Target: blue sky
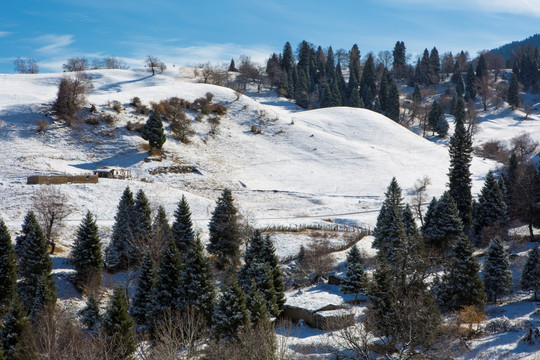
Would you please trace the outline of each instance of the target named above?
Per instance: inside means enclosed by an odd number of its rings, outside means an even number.
[[[123,59],[132,67],[143,66],[146,55],[151,54],[166,62],[168,66],[192,65],[205,62],[227,62],[244,54],[261,63],[273,52],[280,52],[287,40],[295,47],[302,40],[326,47],[350,49],[356,42],[363,56],[370,51],[392,50],[396,41],[404,41],[408,52],[414,57],[424,49],[436,46],[439,52],[467,50],[474,56],[479,50],[494,48],[511,41],[520,40],[539,32],[540,16],[540,1],[522,0],[311,0],[228,0],[224,1],[204,0],[195,1],[169,0],[140,1],[108,0],[28,0],[8,2],[0,14],[0,73],[13,73],[13,59],[32,57],[39,61],[41,72],[59,71],[66,58],[78,56],[92,58],[112,55]]]

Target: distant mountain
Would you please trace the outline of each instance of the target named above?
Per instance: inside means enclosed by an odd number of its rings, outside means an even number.
[[[513,51],[521,46],[526,45],[530,45],[534,47],[540,48],[540,34],[536,34],[526,39],[519,41],[514,41],[510,43],[504,45],[498,48],[491,50],[492,53],[503,56],[507,60],[509,59]]]

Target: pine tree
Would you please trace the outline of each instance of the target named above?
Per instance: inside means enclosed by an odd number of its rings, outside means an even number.
[[[396,79],[400,79],[404,78],[405,71],[406,65],[406,50],[405,45],[403,41],[397,41],[394,48],[393,53],[393,72]]]
[[[108,268],[115,269],[124,269],[135,264],[138,257],[138,252],[133,246],[134,210],[134,204],[133,195],[128,185],[124,191],[118,205],[110,243],[106,250],[106,263]]]
[[[260,324],[269,321],[269,314],[267,308],[266,302],[262,293],[257,287],[256,282],[252,279],[250,286],[246,295],[247,300],[246,300],[252,326],[255,327]]]
[[[131,301],[129,310],[130,314],[140,328],[147,331],[151,329],[153,301],[155,294],[157,278],[155,268],[154,262],[150,253],[148,251],[143,259],[140,267],[138,281],[134,296]]]
[[[347,85],[345,81],[340,63],[338,61],[338,63],[336,67],[336,75],[337,83],[340,94],[341,101],[341,105],[347,105],[348,103],[347,89]]]
[[[93,294],[90,294],[87,299],[85,307],[80,311],[81,319],[82,324],[89,330],[92,331],[96,330],[101,323],[102,319],[100,311],[99,302]]]
[[[376,96],[377,92],[376,85],[376,77],[375,73],[374,60],[372,54],[369,54],[364,67],[361,77],[359,85],[360,85],[360,94],[365,108],[372,109]]]
[[[439,294],[440,300],[443,305],[452,309],[458,309],[464,306],[475,305],[483,309],[486,301],[486,297],[482,280],[480,279],[479,272],[480,267],[477,260],[473,255],[473,250],[467,237],[460,237],[452,249],[450,263],[446,273],[443,277],[442,282],[443,286]]]
[[[158,112],[154,110],[146,122],[143,128],[141,133],[144,140],[148,140],[151,148],[161,149],[166,140],[164,132],[163,125],[161,118]]]
[[[399,122],[400,106],[399,92],[397,86],[392,80],[389,85],[389,88],[386,113],[388,117],[396,122]]]
[[[534,290],[534,301],[537,301],[537,293],[540,288],[540,269],[539,250],[536,246],[530,250],[527,257],[527,261],[522,271],[520,282],[522,290]]]
[[[26,216],[22,229],[22,234],[16,238],[17,271],[19,276],[18,289],[18,294],[25,308],[28,313],[39,310],[38,307],[42,301],[47,300],[47,305],[54,306],[56,302],[56,286],[52,274],[53,263],[48,252],[46,238],[38,223],[34,214],[31,210]]]
[[[186,199],[183,194],[182,197],[175,212],[175,220],[172,227],[172,231],[176,246],[183,259],[188,249],[193,242],[195,237],[192,224],[191,217],[191,212],[189,206]]]
[[[277,255],[275,253],[275,248],[273,243],[269,235],[264,237],[264,242],[262,252],[265,256],[265,263],[271,268],[273,277],[273,283],[276,299],[277,311],[276,316],[280,314],[283,310],[286,299],[284,293],[285,287]]]
[[[429,66],[430,84],[432,85],[436,84],[435,85],[439,83],[440,73],[440,60],[438,51],[435,46],[431,51],[430,53],[429,62]]]
[[[229,66],[228,69],[229,72],[238,72],[238,70],[235,66],[234,58],[233,60],[232,58]]]
[[[199,237],[197,236],[190,245],[186,252],[185,263],[182,269],[180,282],[178,292],[176,307],[184,312],[188,307],[194,310],[206,318],[207,324],[211,324],[213,308],[215,303],[215,287],[211,265],[210,261],[204,253],[204,249]]]
[[[427,238],[428,243],[444,252],[457,241],[458,237],[463,236],[463,224],[461,220],[457,206],[447,190],[438,201],[432,200],[426,214],[422,231]]]
[[[153,301],[153,322],[158,321],[166,311],[175,311],[176,309],[177,299],[179,296],[178,292],[180,288],[181,282],[182,263],[174,241],[171,239],[162,256],[162,259],[157,274],[157,280],[154,300]]]
[[[23,337],[30,330],[30,321],[24,308],[23,305],[16,295],[12,299],[8,312],[4,317],[0,331],[0,338],[3,348],[3,354],[9,359],[13,358],[12,356],[18,353],[21,347],[20,343]]]
[[[442,108],[436,100],[432,104],[430,111],[428,115],[428,122],[429,126],[434,133],[437,129],[437,126],[440,118],[444,116],[444,112]]]
[[[10,303],[15,293],[17,278],[17,272],[15,256],[15,252],[8,229],[1,217],[0,220],[0,307],[7,307]]]
[[[495,178],[492,171],[489,171],[485,180],[484,185],[478,198],[478,202],[475,209],[474,224],[474,229],[476,234],[479,235],[484,228],[498,224],[502,226],[506,225],[507,221],[507,207],[505,202],[504,195],[500,188],[499,184]]]
[[[368,294],[370,301],[367,312],[369,317],[373,319],[375,333],[379,336],[390,338],[395,325],[395,300],[392,293],[392,275],[387,265],[387,260],[382,251],[377,256],[377,266],[373,276],[373,280],[370,284]]]
[[[414,87],[412,97],[413,103],[416,105],[420,105],[422,101],[422,97],[421,93],[420,88],[416,82],[414,85]]]
[[[76,271],[75,280],[76,284],[79,289],[83,289],[86,284],[92,287],[101,285],[101,271],[103,266],[103,262],[101,250],[101,240],[98,234],[98,228],[95,220],[89,210],[77,231],[77,235],[71,255],[71,261],[74,266]]]
[[[380,106],[380,110],[382,110],[381,114],[385,114],[386,110],[387,110],[389,90],[389,82],[391,81],[391,77],[390,74],[386,68],[384,68],[383,71],[379,85],[379,89],[378,98]]]
[[[484,76],[488,74],[487,71],[487,66],[484,54],[481,54],[478,61],[476,69],[476,78],[479,79],[483,78]]]
[[[133,210],[134,221],[133,232],[133,236],[138,246],[141,246],[148,243],[152,237],[152,221],[150,205],[147,196],[141,188],[137,193],[135,199]],[[137,249],[139,253],[143,253],[145,251],[142,249]]]
[[[385,194],[386,199],[384,201],[378,216],[376,225],[373,231],[374,239],[372,246],[378,250],[382,250],[390,262],[400,257],[400,253],[404,251],[405,243],[407,237],[402,216],[403,207],[402,202],[401,190],[395,178],[393,178]]]
[[[492,299],[494,303],[497,303],[497,294],[504,294],[510,289],[512,277],[509,264],[508,255],[499,237],[495,237],[490,244],[486,256],[483,272],[484,287],[488,300]]]
[[[248,293],[252,281],[254,281],[265,299],[268,312],[273,315],[277,316],[279,313],[273,279],[273,275],[272,270],[268,264],[260,262],[255,262],[247,265],[246,267],[242,269],[242,281],[241,285],[245,293]]]
[[[235,277],[231,276],[225,284],[214,311],[213,320],[213,331],[216,338],[222,339],[228,341],[236,340],[239,332],[250,324],[250,319],[245,296]]]
[[[297,80],[295,83],[295,101],[297,105],[305,109],[307,109],[309,105],[309,82],[306,71],[302,68],[297,69]]]
[[[365,291],[367,288],[367,278],[365,273],[363,267],[361,256],[359,250],[355,244],[348,253],[347,258],[347,269],[343,283],[341,287],[341,292],[348,294],[355,294],[355,304],[357,301],[358,293]]]
[[[120,286],[115,288],[110,304],[103,319],[103,327],[109,347],[114,352],[113,359],[134,359],[133,355],[137,347],[137,342],[134,330],[135,324],[133,319],[129,316],[127,299],[125,291],[123,287]]]
[[[284,46],[282,60],[281,65],[285,72],[288,73],[294,68],[294,57],[292,48],[289,42],[287,42]]]
[[[443,138],[447,135],[449,127],[448,121],[446,119],[443,111],[443,114],[439,117],[437,122],[435,126],[435,132],[437,133],[439,137]]]
[[[456,104],[455,121],[455,128],[454,133],[450,139],[450,144],[449,151],[450,155],[449,184],[449,191],[457,206],[465,228],[468,229],[472,221],[472,206],[471,183],[471,174],[470,170],[472,147],[472,143],[471,138],[465,128],[465,105],[463,99],[459,99]]]
[[[507,101],[512,110],[515,110],[520,107],[521,103],[519,93],[519,87],[517,78],[515,74],[512,74],[511,77],[508,89],[507,97]]]
[[[465,86],[465,99],[469,101],[470,100],[474,100],[476,97],[476,78],[474,70],[472,64],[470,64],[466,75]]]
[[[457,78],[456,86],[455,90],[458,96],[458,97],[462,98],[464,96],[465,90],[465,83],[461,74],[459,74]]]
[[[167,243],[172,235],[171,227],[170,227],[166,212],[163,206],[159,205],[157,213],[152,224],[152,231],[154,238],[154,242]]]
[[[209,226],[209,233],[210,237],[207,249],[209,252],[217,257],[217,266],[222,269],[229,265],[234,267],[238,264],[239,258],[241,239],[239,231],[238,216],[237,210],[233,202],[232,192],[228,189],[224,189],[217,203],[212,215]]]

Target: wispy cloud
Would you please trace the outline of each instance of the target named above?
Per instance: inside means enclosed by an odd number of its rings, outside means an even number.
[[[167,42],[159,41],[145,37],[144,44],[138,43],[142,40],[139,36],[135,42],[128,42],[138,49],[134,51],[132,58],[139,58],[142,63],[147,55],[157,56],[163,61],[170,64],[183,65],[194,65],[206,62],[217,63],[229,62],[233,58],[237,60],[240,55],[245,55],[250,57],[254,62],[262,64],[276,49],[263,45],[241,45],[233,43],[215,44],[204,44],[189,46],[180,46],[168,45]]]
[[[11,33],[9,32],[4,31],[0,31],[0,38],[9,36]]]
[[[385,3],[397,6],[406,6],[411,4],[415,4],[425,6],[429,8],[438,8],[450,10],[467,10],[480,11],[485,13],[506,14],[515,14],[532,16],[536,17],[540,17],[540,2],[533,0],[448,0],[381,0]]]
[[[34,41],[39,44],[45,44],[37,49],[37,51],[43,54],[52,54],[60,52],[64,48],[68,46],[74,42],[73,35],[62,35],[48,34],[35,38]]]

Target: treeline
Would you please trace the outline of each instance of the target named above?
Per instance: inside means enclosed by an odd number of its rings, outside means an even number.
[[[1,302],[3,318],[0,336],[3,350],[0,354],[9,359],[28,359],[42,356],[57,359],[133,359],[136,353],[153,358],[165,358],[183,350],[201,354],[210,359],[221,359],[223,352],[231,352],[231,358],[241,358],[256,348],[267,359],[274,358],[277,343],[271,319],[282,312],[285,301],[283,280],[272,240],[260,232],[243,230],[230,190],[225,189],[218,200],[209,225],[210,239],[206,252],[192,225],[190,207],[183,196],[174,214],[174,222],[170,225],[164,210],[161,206],[153,218],[146,194],[141,189],[134,196],[128,186],[123,193],[118,206],[111,240],[104,252],[95,219],[89,211],[79,226],[70,259],[75,271],[72,280],[76,288],[88,298],[76,321],[56,307],[56,290],[46,238],[33,212],[29,212],[14,248],[6,226],[0,220],[0,248],[3,258],[0,278]],[[123,270],[137,270],[138,278],[134,293],[129,297],[123,285],[116,288],[103,314],[99,299],[103,295],[102,274],[103,267],[112,272]],[[153,345],[139,349],[139,342],[148,340]],[[240,247],[246,240],[247,246],[242,262]],[[68,346],[63,343],[75,339],[80,343]],[[43,345],[51,335],[53,344]]]

